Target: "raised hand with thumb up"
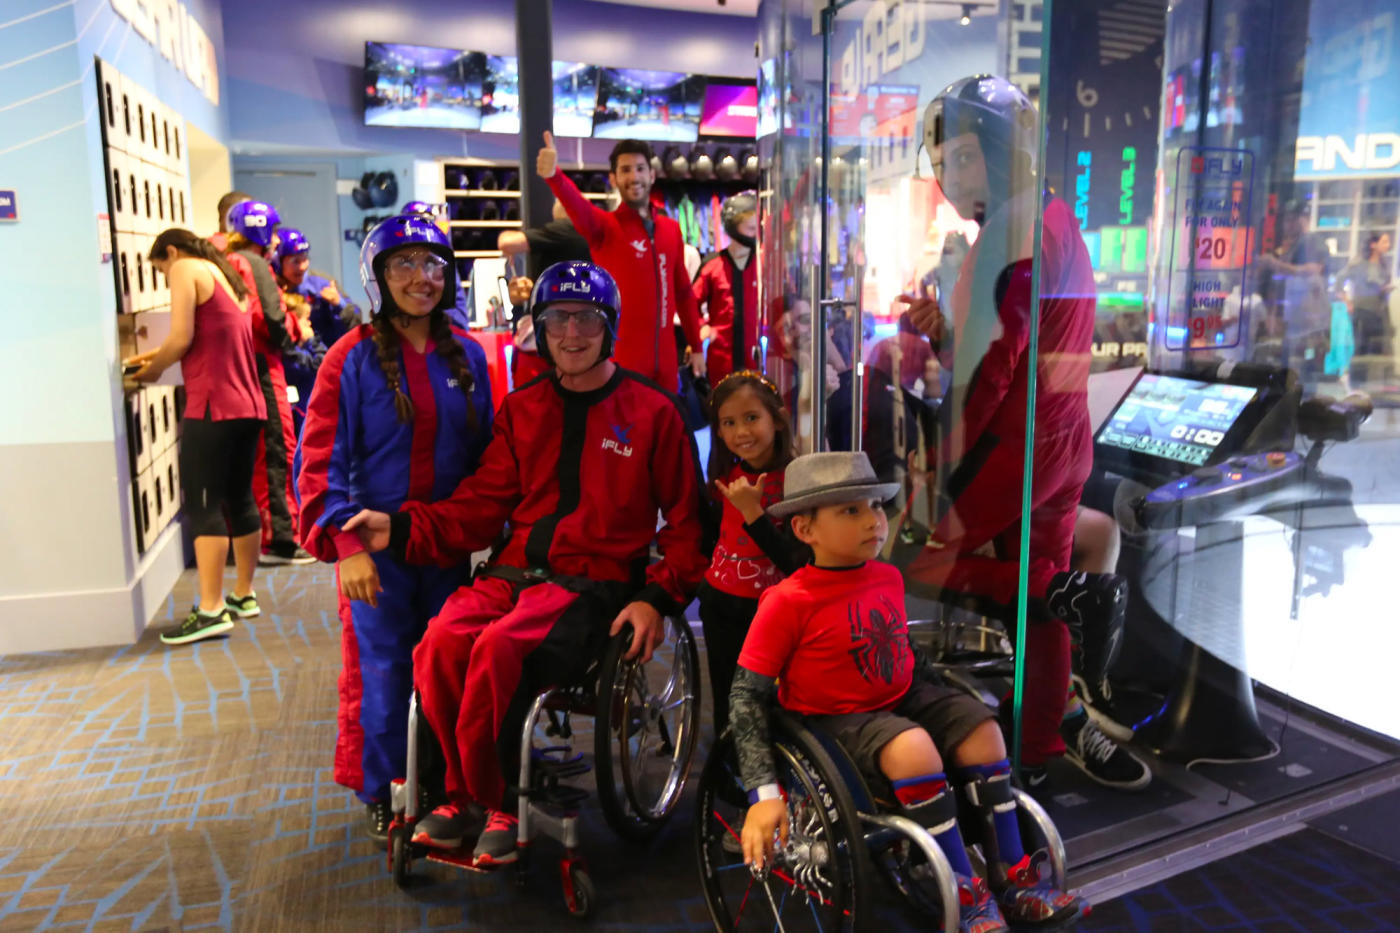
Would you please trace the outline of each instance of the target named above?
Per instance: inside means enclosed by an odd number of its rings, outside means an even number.
[[[557,172],[558,154],[551,131],[545,131],[543,135],[544,146],[537,155],[537,174],[542,178],[549,179]]]

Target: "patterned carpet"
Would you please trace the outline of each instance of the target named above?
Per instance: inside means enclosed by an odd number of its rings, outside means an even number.
[[[483,930],[546,930],[571,922],[563,910],[549,841],[523,893],[504,877],[466,875],[441,866],[415,865],[424,882],[405,894],[390,882],[383,857],[362,835],[362,808],[330,778],[340,640],[329,568],[318,566],[260,571],[257,584],[264,615],[239,626],[229,638],[168,650],[152,631],[131,647],[0,658],[0,930],[182,931],[431,930],[470,927]],[[600,899],[597,930],[702,930],[707,922],[690,853],[688,812],[648,847],[631,847],[614,840],[596,812],[587,812],[584,837]],[[192,600],[193,574],[186,573],[156,627],[171,624]]]
[[[243,623],[227,638],[169,650],[150,632],[135,646],[0,658],[0,931],[76,930],[169,933],[200,930],[253,931],[559,930],[576,924],[563,911],[552,842],[544,841],[524,891],[515,889],[511,876],[468,875],[440,865],[415,864],[416,884],[405,893],[390,882],[383,855],[363,837],[360,804],[330,779],[340,639],[330,569],[319,565],[258,573],[262,617]],[[1358,849],[1287,850],[1292,861],[1281,865],[1273,853],[1236,861],[1226,875],[1205,869],[1101,906],[1081,930],[1400,930],[1399,873],[1385,859],[1352,871],[1343,856]],[[617,841],[594,808],[584,811],[583,838],[601,907],[588,930],[694,933],[711,929],[696,876],[691,839],[693,794],[663,833],[646,846]],[[163,628],[192,602],[193,573],[187,573],[166,605]],[[1260,894],[1265,883],[1279,882],[1281,892],[1303,871],[1313,880],[1284,902]]]

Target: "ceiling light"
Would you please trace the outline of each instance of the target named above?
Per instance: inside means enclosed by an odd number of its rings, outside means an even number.
[[[963,26],[970,25],[973,8],[973,4],[963,4],[962,9],[962,14],[959,20],[959,24]]]

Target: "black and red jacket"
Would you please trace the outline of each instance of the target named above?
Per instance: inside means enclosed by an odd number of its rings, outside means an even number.
[[[624,203],[610,213],[585,198],[561,170],[547,180],[580,235],[587,241],[594,262],[606,269],[618,283],[622,301],[614,358],[618,364],[651,380],[671,392],[678,388],[678,359],[671,325],[678,314],[689,346],[697,352],[702,345],[698,307],[684,263],[684,243],[678,222],[652,211],[654,227],[650,232],[640,214]]]
[[[508,395],[496,417],[492,439],[477,468],[448,498],[434,503],[409,501],[391,519],[391,550],[410,563],[450,566],[491,545],[509,522],[510,537],[494,559],[497,565],[598,581],[630,581],[648,558],[651,541],[658,538],[663,558],[645,568],[645,585],[638,597],[666,615],[686,606],[709,564],[702,548],[701,488],[697,454],[675,398],[620,366],[605,386],[584,394],[563,389],[553,374],[534,381]],[[658,510],[665,524],[657,530]]]
[[[726,248],[706,260],[698,271],[693,287],[697,302],[707,305],[707,319],[713,333],[707,353],[707,375],[713,385],[733,371],[759,368],[758,356],[759,340],[762,331],[758,292],[758,265],[755,252],[751,253],[744,269],[740,269]]]

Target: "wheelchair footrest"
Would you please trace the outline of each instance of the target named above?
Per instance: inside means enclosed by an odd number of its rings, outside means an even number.
[[[574,811],[590,797],[590,790],[567,785],[549,784],[531,790],[527,797],[534,803],[540,806],[566,811]]]
[[[556,780],[582,775],[591,772],[591,766],[585,761],[582,752],[563,757],[572,749],[566,746],[552,746],[537,750],[530,765],[536,782]]]

